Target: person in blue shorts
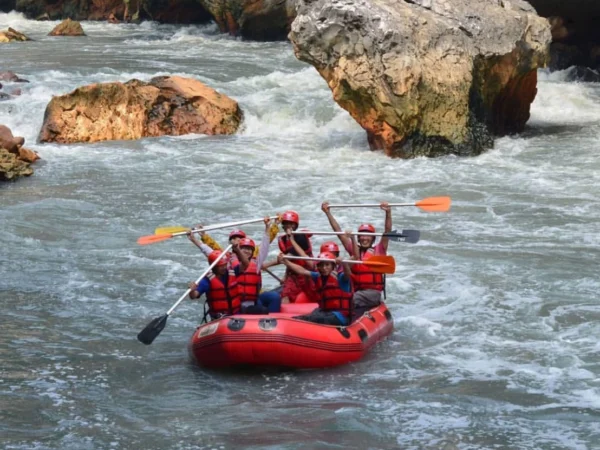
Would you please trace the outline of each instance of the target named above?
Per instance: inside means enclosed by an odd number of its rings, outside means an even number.
[[[328,261],[317,261],[317,272],[311,271],[285,258],[282,252],[278,257],[278,261],[283,264],[290,270],[299,275],[309,277],[314,285],[317,295],[319,306],[309,314],[293,317],[297,319],[320,324],[343,326],[347,325],[351,322],[352,314],[352,287],[349,264],[342,262],[341,258],[336,258],[331,252],[322,252],[317,257]],[[345,272],[338,274],[334,269],[338,264],[342,264]]]

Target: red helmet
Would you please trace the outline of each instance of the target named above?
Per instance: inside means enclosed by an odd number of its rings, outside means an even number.
[[[298,213],[292,210],[288,210],[283,213],[281,217],[281,221],[287,221],[295,223],[298,225],[299,223],[299,217]]]
[[[254,250],[256,246],[255,247],[255,243],[252,239],[248,238],[244,238],[240,240],[238,244],[240,248],[243,247],[250,247]]]
[[[215,250],[209,254],[208,259],[209,264],[213,263],[221,256],[223,252],[220,250]],[[217,266],[226,265],[227,263],[227,256],[222,257],[217,264]]]
[[[235,229],[231,231],[229,235],[229,240],[236,237],[245,238],[246,238],[246,233],[239,229]]]
[[[325,242],[321,245],[320,250],[321,253],[326,252],[332,252],[330,253],[339,252],[340,251],[338,246],[335,242],[331,241],[326,241],[328,242]]]
[[[375,227],[371,224],[361,224],[358,228],[358,232],[364,232],[375,233],[376,231]]]
[[[319,253],[318,258],[328,259],[335,260],[336,258],[336,256],[335,255],[331,253],[326,251],[327,252],[323,252]],[[317,263],[325,262],[327,261],[317,261]]]

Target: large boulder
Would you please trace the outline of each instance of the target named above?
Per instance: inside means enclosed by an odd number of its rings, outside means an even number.
[[[290,29],[290,25],[295,17],[295,0],[199,0],[200,4],[213,16],[221,31],[234,35],[239,35],[247,39],[260,40],[270,40],[285,39]]]
[[[196,80],[176,76],[166,77],[154,77],[149,83],[133,79],[125,83],[118,82],[95,84],[79,88],[66,95],[53,97],[46,109],[43,123],[39,138],[43,142],[58,142],[62,143],[89,142],[108,140],[127,140],[168,135],[181,135],[191,133],[214,134],[232,134],[236,132],[242,120],[242,114],[236,101],[208,87]]]
[[[492,146],[494,136],[521,131],[529,117],[530,106],[536,94],[537,69],[546,65],[551,37],[549,21],[539,17],[528,3],[520,0],[448,0],[444,1],[426,0],[397,1],[391,0],[299,0],[298,13],[289,36],[299,59],[313,65],[327,82],[337,103],[348,111],[366,131],[371,149],[384,149],[388,155],[403,158],[448,154],[475,155]]]
[[[48,35],[51,36],[86,36],[81,25],[80,22],[69,19],[65,19],[52,30]]]

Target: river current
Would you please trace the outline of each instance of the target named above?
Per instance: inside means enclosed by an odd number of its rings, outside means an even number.
[[[593,449],[600,443],[600,277],[600,86],[565,82],[565,74],[540,71],[538,91],[525,132],[496,140],[494,148],[475,158],[393,160],[368,149],[365,133],[332,99],[330,90],[315,69],[295,59],[290,43],[249,43],[219,34],[215,26],[119,25],[83,21],[86,38],[56,38],[45,36],[58,22],[35,22],[11,12],[0,16],[0,30],[10,26],[31,36],[35,42],[0,46],[0,70],[12,70],[31,83],[21,85],[22,95],[0,103],[0,120],[42,156],[32,177],[0,186],[0,447],[8,449],[396,449]],[[359,363],[328,370],[289,372],[214,372],[195,367],[188,359],[186,344],[201,316],[201,306],[185,301],[169,319],[167,326],[151,346],[140,345],[135,336],[151,319],[164,313],[206,267],[205,257],[184,238],[141,247],[135,241],[159,226],[205,224],[257,218],[291,208],[300,212],[301,224],[317,231],[330,229],[319,205],[325,200],[338,203],[409,202],[440,194],[453,197],[449,213],[428,213],[408,207],[393,209],[394,228],[421,230],[418,244],[389,243],[398,271],[388,279],[388,303],[395,320],[395,332]],[[69,145],[35,143],[49,99],[89,83],[141,79],[170,74],[194,77],[238,101],[245,114],[244,129],[234,136],[188,136]],[[341,209],[333,211],[345,229],[368,220],[381,230],[384,216],[379,209]],[[243,229],[260,241],[261,225],[249,225]],[[227,230],[212,235],[225,244]],[[264,273],[264,284],[274,286],[276,282]]]

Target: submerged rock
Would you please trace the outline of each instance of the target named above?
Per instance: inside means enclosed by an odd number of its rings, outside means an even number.
[[[33,174],[33,170],[29,164],[40,159],[36,152],[22,147],[25,138],[14,136],[9,128],[0,124],[0,181],[10,181],[22,176],[29,176]]]
[[[522,130],[529,117],[530,106],[536,94],[537,69],[547,63],[547,49],[551,39],[548,20],[540,18],[525,1],[452,0],[442,1],[420,0],[404,1],[382,0],[298,0],[298,14],[289,35],[298,58],[313,65],[328,83],[335,100],[366,129],[371,149],[384,149],[388,155],[396,157],[436,156],[445,154],[476,155],[493,145],[493,136]]]
[[[56,26],[48,35],[51,36],[86,36],[80,23],[81,22],[70,20],[72,19],[66,19]]]
[[[20,82],[29,83],[29,81],[21,78],[13,72],[11,71],[0,71],[0,80],[2,81],[15,82]]]
[[[3,148],[0,147],[0,181],[10,181],[22,176],[29,176],[33,174],[33,170],[30,166],[28,162],[23,161],[16,155]]]
[[[149,83],[133,79],[127,82],[102,83],[81,87],[66,95],[53,97],[46,109],[43,123],[39,138],[43,142],[58,142],[62,143],[89,142],[108,140],[127,140],[168,135],[178,135],[197,133],[212,135],[219,134],[232,134],[236,132],[242,120],[242,114],[237,102],[196,80],[174,76],[168,77],[154,77]]]
[[[8,30],[0,31],[0,43],[19,42],[32,40],[24,34],[10,27],[9,26]]]

